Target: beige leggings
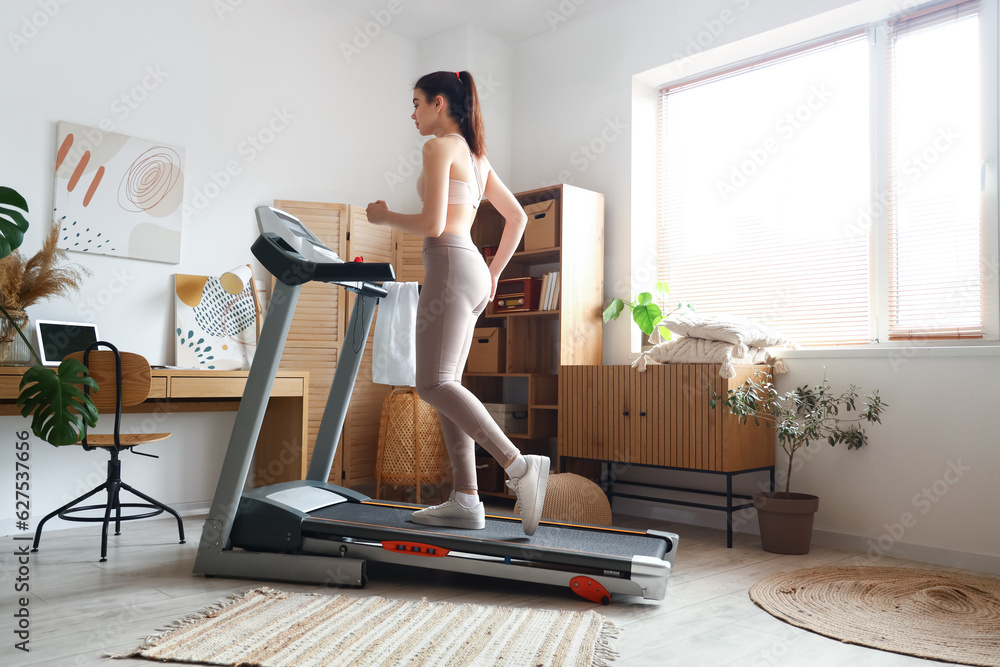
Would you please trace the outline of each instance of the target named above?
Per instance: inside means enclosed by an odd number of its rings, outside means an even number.
[[[437,410],[453,471],[454,489],[478,489],[475,464],[476,441],[501,464],[505,465],[518,455],[519,451],[504,434],[477,397],[461,384],[461,377],[470,349],[476,321],[488,303],[491,281],[489,270],[470,238],[445,232],[442,236],[425,238],[422,255],[426,272],[418,303],[416,327],[416,386],[419,396]]]

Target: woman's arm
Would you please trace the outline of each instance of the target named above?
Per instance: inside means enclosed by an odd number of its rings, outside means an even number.
[[[496,292],[499,276],[507,265],[519,244],[527,223],[527,217],[522,207],[508,188],[491,168],[488,173],[485,191],[486,196],[505,220],[504,228],[498,248],[489,266],[492,279],[492,285],[490,299],[494,298]]]
[[[369,223],[390,225],[412,235],[427,237],[438,237],[445,229],[447,215],[448,177],[450,170],[450,159],[439,138],[434,138],[425,142],[422,149],[422,156],[425,184],[425,191],[422,211],[418,214],[403,214],[389,210],[387,205],[382,199],[368,205],[367,212]]]

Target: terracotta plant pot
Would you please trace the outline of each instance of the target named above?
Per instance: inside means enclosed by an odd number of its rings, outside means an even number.
[[[818,510],[819,500],[817,496],[807,494],[776,492],[762,492],[754,495],[753,502],[757,512],[763,550],[768,552],[783,554],[807,554],[810,548],[814,514]]]

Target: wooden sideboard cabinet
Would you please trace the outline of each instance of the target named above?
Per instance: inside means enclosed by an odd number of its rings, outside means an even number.
[[[770,371],[768,366],[736,366],[737,375],[729,380],[719,376],[720,364],[669,364],[647,366],[646,371],[640,372],[626,365],[561,366],[559,386],[559,456],[564,457],[725,475],[727,483],[726,493],[634,482],[620,482],[631,485],[724,496],[725,506],[614,492],[612,478],[608,479],[609,495],[727,511],[727,544],[732,545],[732,512],[752,506],[748,503],[733,505],[734,498],[749,500],[749,496],[732,493],[732,476],[750,472],[769,471],[772,490],[774,485],[775,430],[749,421],[744,425],[721,405],[714,409],[709,406],[713,392],[725,396],[728,390],[736,388],[757,370]]]

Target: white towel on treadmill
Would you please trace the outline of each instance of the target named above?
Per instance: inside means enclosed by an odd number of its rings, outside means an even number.
[[[415,336],[416,315],[418,298],[418,284],[414,282],[387,282],[382,285],[388,292],[387,296],[380,300],[375,326],[372,365],[374,383],[404,386],[415,386],[415,359],[416,355]]]

